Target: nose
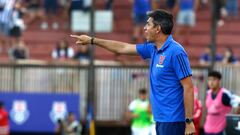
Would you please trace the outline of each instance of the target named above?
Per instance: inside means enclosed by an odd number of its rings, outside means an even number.
[[[146,26],[146,24],[143,29],[146,30],[147,29]]]

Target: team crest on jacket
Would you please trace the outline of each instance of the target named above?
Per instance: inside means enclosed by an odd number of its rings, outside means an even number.
[[[159,62],[160,66],[161,65],[164,63],[165,57],[166,56],[160,55]]]
[[[21,125],[25,122],[26,122],[29,117],[29,112],[27,106],[27,102],[24,100],[17,100],[13,101],[13,103],[12,108],[10,112],[10,117],[13,122],[19,125]]]
[[[62,120],[66,117],[67,113],[67,106],[65,102],[61,101],[55,101],[57,102],[53,102],[52,107],[52,109],[50,113],[50,117],[53,123],[55,123],[59,120]]]

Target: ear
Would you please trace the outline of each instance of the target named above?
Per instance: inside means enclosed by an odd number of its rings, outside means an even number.
[[[161,31],[161,26],[159,24],[156,28],[156,32],[158,35]]]

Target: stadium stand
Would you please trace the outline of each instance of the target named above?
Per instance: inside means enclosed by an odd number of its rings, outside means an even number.
[[[30,49],[30,58],[33,59],[51,60],[51,53],[57,41],[65,37],[69,42],[75,49],[74,43],[69,36],[71,32],[68,28],[67,30],[62,27],[65,21],[61,18],[55,18],[49,22],[54,21],[59,22],[60,27],[56,30],[51,29],[45,30],[38,29],[41,22],[36,22],[32,25],[28,27],[26,31],[23,34],[23,38],[27,44]],[[192,64],[197,64],[200,56],[206,46],[210,45],[211,39],[210,35],[211,33],[211,11],[210,6],[208,7],[200,8],[197,13],[197,22],[196,26],[193,30],[193,35],[192,33],[190,43],[188,46],[184,46],[188,53]],[[114,19],[113,32],[111,33],[97,33],[96,36],[109,39],[131,42],[132,33],[133,29],[133,25],[131,15],[131,3],[127,0],[116,1],[113,4]],[[239,44],[240,28],[238,26],[240,19],[236,19],[234,20],[227,20],[223,26],[218,28],[217,41],[217,52],[223,53],[223,51],[226,46],[232,48],[236,56],[240,59],[240,48]],[[116,60],[116,55],[96,46],[95,55],[97,59],[106,60]],[[132,60],[139,59],[139,57],[133,57],[131,58],[123,56],[118,56],[117,60],[126,60],[130,61]],[[3,47],[2,52],[0,55],[1,59],[8,59],[7,54],[6,47]],[[101,1],[96,1],[96,5],[97,9],[103,9],[104,5]]]

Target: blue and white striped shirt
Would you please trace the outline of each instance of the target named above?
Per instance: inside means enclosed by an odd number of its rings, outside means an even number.
[[[6,3],[3,5],[5,5],[4,9],[1,13],[0,11],[0,22],[8,24],[9,24],[13,23],[11,22],[12,20],[12,14],[15,2],[15,0],[0,0],[0,3]]]

